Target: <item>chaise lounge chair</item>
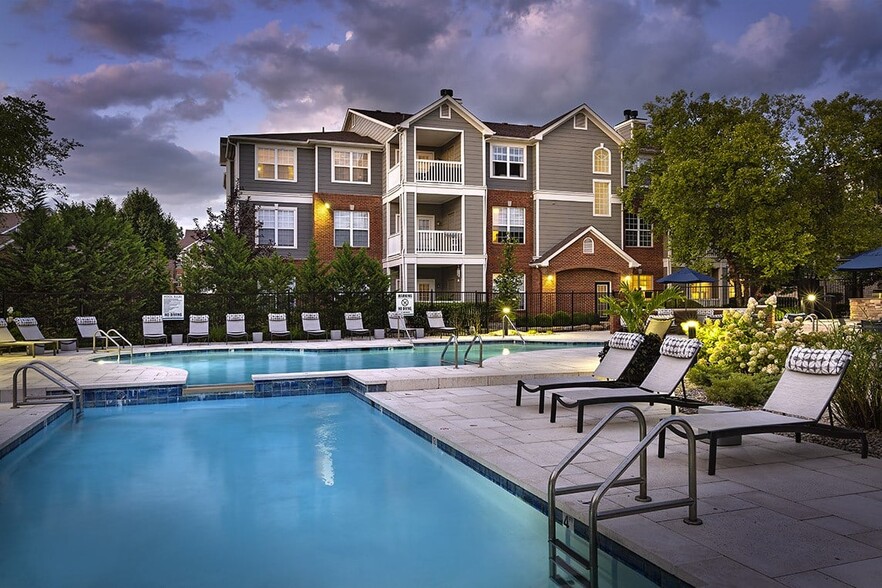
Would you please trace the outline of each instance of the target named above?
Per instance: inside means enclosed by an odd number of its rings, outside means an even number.
[[[248,335],[245,329],[245,315],[241,313],[236,314],[227,314],[226,319],[225,342],[229,342],[229,338],[240,338],[247,342],[248,338]]]
[[[287,315],[284,313],[268,313],[268,322],[271,341],[277,338],[287,338],[291,339],[292,336],[290,331],[287,326]]]
[[[659,339],[665,339],[667,333],[674,321],[673,317],[655,317],[651,316],[647,321],[644,331],[644,334],[648,335],[653,334],[659,337]]]
[[[577,432],[583,432],[584,408],[589,405],[625,402],[633,403],[641,402],[670,404],[673,413],[677,406],[690,407],[698,407],[704,403],[686,398],[683,380],[687,372],[695,363],[701,344],[699,340],[672,336],[665,339],[660,349],[660,357],[640,385],[636,387],[612,388],[602,387],[604,383],[598,383],[589,388],[574,388],[552,390],[550,421],[555,423],[558,404],[568,408],[578,408]],[[678,385],[683,385],[683,398],[676,397],[674,393]]]
[[[76,337],[62,338],[48,338],[43,336],[41,332],[36,318],[32,317],[17,317],[14,321],[24,339],[28,341],[51,341],[55,343],[55,349],[56,353],[60,349],[60,345],[71,343],[74,345],[76,352],[78,350]]]
[[[678,416],[689,424],[695,432],[695,439],[708,439],[709,446],[708,475],[715,475],[718,442],[722,437],[777,432],[790,432],[796,434],[796,441],[800,443],[802,432],[839,438],[858,439],[861,443],[861,458],[867,458],[868,444],[866,434],[862,432],[834,426],[830,402],[840,383],[853,354],[846,350],[824,350],[793,347],[789,352],[782,375],[765,405],[760,410],[738,411]],[[665,445],[664,428],[659,435],[658,457],[664,457]],[[829,415],[830,425],[818,422],[826,409]],[[676,429],[670,428],[673,433],[681,435]]]
[[[160,315],[144,315],[142,318],[142,333],[144,345],[147,345],[149,341],[157,341],[161,340],[164,344],[167,344],[168,338],[164,331],[164,326],[163,317]]]
[[[8,325],[5,319],[0,318],[0,348],[24,348],[30,356],[35,356],[35,347],[39,345],[51,347],[55,350],[57,349],[57,343],[50,340],[38,341],[22,341],[16,340],[9,330]]]
[[[131,344],[117,329],[112,329],[105,331],[99,328],[96,316],[78,316],[74,318],[79,334],[79,338],[87,341],[91,341],[93,352],[95,352],[99,341],[103,341],[103,346],[106,350],[110,341],[116,343],[118,347],[131,346]]]
[[[535,380],[519,380],[517,385],[516,400],[515,406],[520,406],[523,392],[534,393],[539,392],[539,412],[544,413],[546,391],[567,388],[576,388],[604,384],[611,386],[619,382],[628,367],[631,363],[644,339],[642,334],[621,331],[614,334],[610,339],[608,344],[609,348],[591,377],[580,377],[566,376],[546,378]],[[602,378],[607,382],[595,379]]]
[[[303,331],[307,334],[307,341],[311,336],[324,337],[327,341],[327,331],[321,328],[319,313],[301,313],[301,319]]]
[[[428,329],[431,331],[438,332],[442,337],[446,334],[456,334],[456,328],[450,326],[446,326],[444,320],[442,311],[427,311],[426,315],[428,323]]]
[[[190,315],[189,322],[189,330],[187,334],[187,345],[193,340],[204,340],[207,344],[209,341],[209,315]]]
[[[353,340],[355,336],[363,336],[371,338],[371,335],[369,330],[363,326],[362,316],[360,312],[355,312],[353,313],[346,313],[344,314],[346,330],[350,335],[350,339]]]
[[[404,332],[406,336],[410,339],[414,338],[416,335],[416,329],[407,324],[406,317],[395,311],[388,311],[387,313],[389,326],[389,330],[396,333],[399,337],[401,332]]]

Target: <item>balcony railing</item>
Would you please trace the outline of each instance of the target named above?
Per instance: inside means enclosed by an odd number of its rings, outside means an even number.
[[[387,180],[386,187],[388,191],[395,187],[399,186],[401,182],[400,165],[396,165],[388,171],[387,174]]]
[[[462,168],[463,166],[461,162],[431,160],[423,160],[421,159],[416,161],[416,166],[415,179],[417,182],[440,183],[462,183]]]
[[[425,253],[460,254],[464,252],[462,231],[427,231],[421,230],[417,232],[416,253]]]
[[[386,255],[391,256],[400,254],[402,248],[401,246],[402,242],[400,232],[395,234],[391,235],[387,238],[387,244]]]

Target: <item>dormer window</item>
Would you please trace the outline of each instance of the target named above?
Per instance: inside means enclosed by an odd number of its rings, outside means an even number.
[[[594,254],[595,247],[594,240],[590,237],[586,237],[583,241],[582,246],[583,250],[583,254],[590,255]]]
[[[583,130],[587,130],[588,124],[588,119],[586,113],[577,113],[574,117],[573,121],[574,129]]]
[[[596,174],[611,174],[611,156],[610,149],[605,148],[602,143],[599,147],[593,150],[593,172]]]
[[[451,119],[451,109],[449,104],[442,104],[440,107],[439,117],[443,119]]]

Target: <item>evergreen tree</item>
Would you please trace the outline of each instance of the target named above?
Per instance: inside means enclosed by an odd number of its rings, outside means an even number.
[[[332,299],[332,287],[328,274],[329,268],[320,261],[316,242],[312,240],[309,253],[298,269],[296,279],[295,293],[299,308],[305,312],[316,312],[328,307]]]
[[[498,274],[494,281],[493,305],[500,314],[504,314],[505,307],[511,310],[518,308],[520,299],[520,291],[523,275],[515,271],[514,260],[515,242],[508,240],[503,244],[502,257]]]
[[[122,217],[127,220],[146,245],[151,246],[154,241],[161,242],[167,259],[175,259],[180,252],[179,241],[184,233],[171,215],[163,213],[160,203],[146,188],[136,188],[129,192],[123,201],[119,212]]]

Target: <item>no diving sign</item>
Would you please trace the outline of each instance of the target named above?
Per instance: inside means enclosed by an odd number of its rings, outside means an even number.
[[[396,312],[403,316],[413,316],[414,312],[414,293],[396,293]]]

